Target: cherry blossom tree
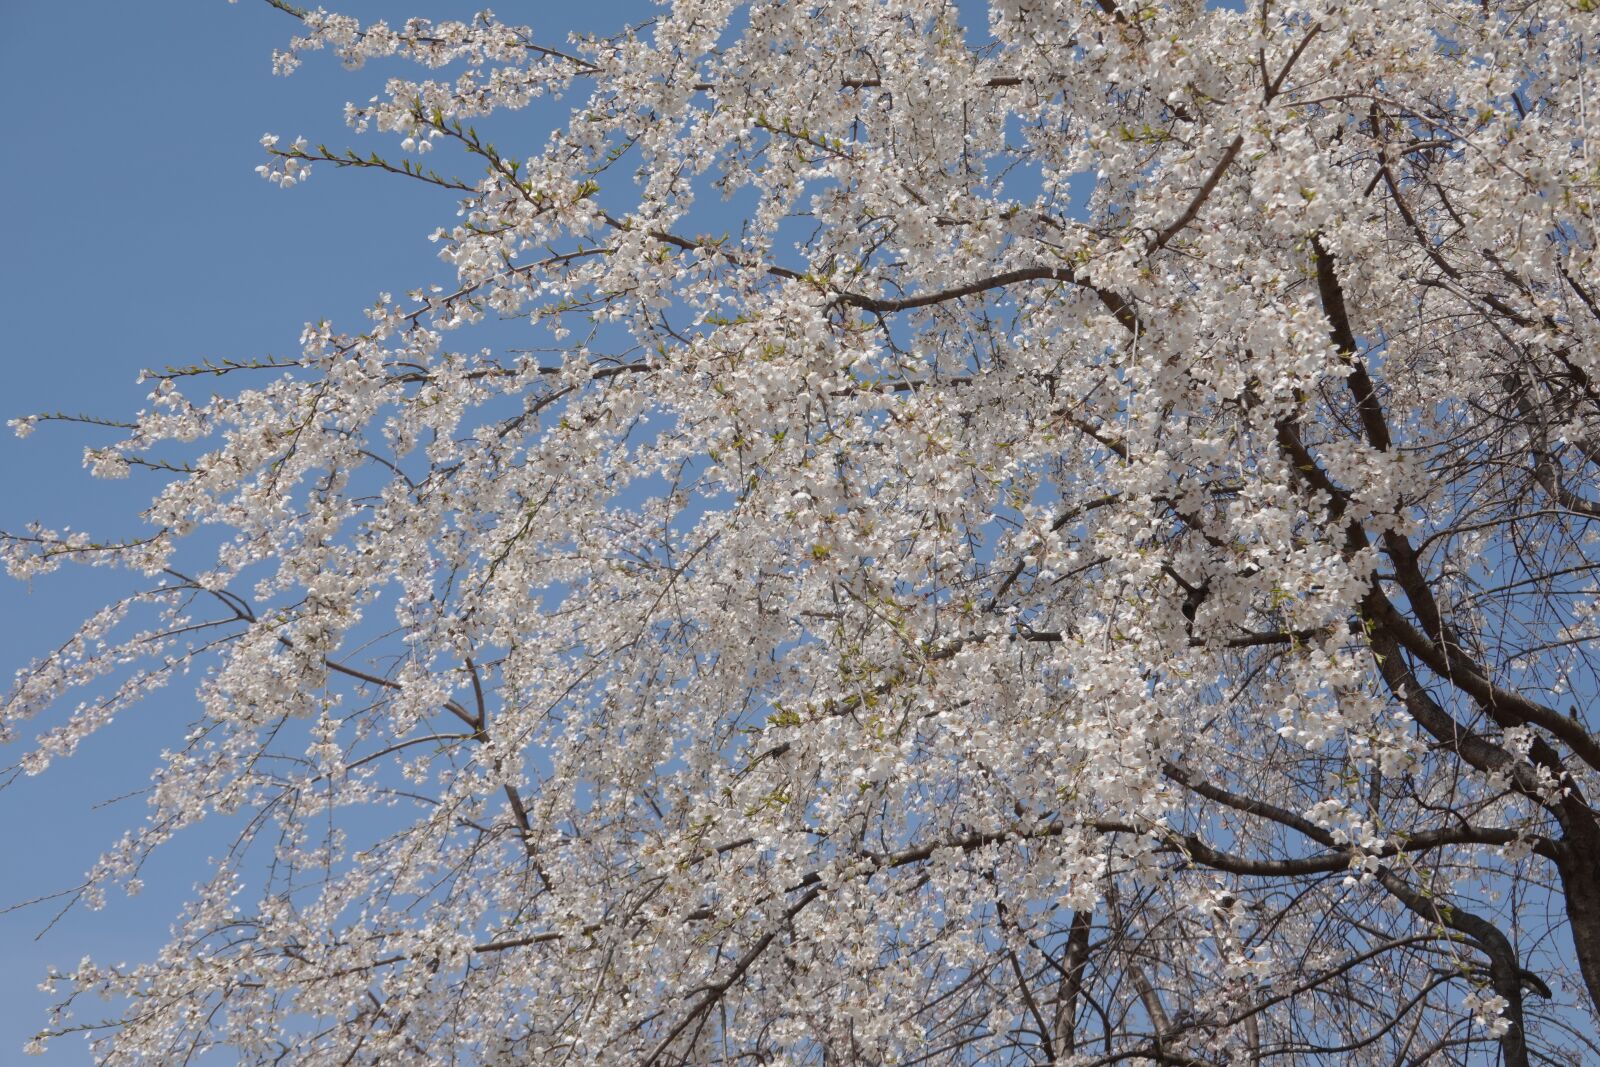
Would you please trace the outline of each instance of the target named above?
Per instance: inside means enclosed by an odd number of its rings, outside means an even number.
[[[215,1049],[244,1063],[1155,1063],[1592,1063],[1600,968],[1600,712],[1595,711],[1600,513],[1600,315],[1593,1],[1254,0],[1242,11],[1182,0],[993,0],[985,12],[945,0],[673,0],[647,22],[554,41],[498,20],[372,24],[267,0],[299,21],[279,70],[331,50],[348,65],[401,56],[422,70],[347,110],[352,150],[266,137],[263,177],[285,187],[341,169],[438,188],[437,241],[454,283],[378,299],[360,324],[307,326],[300,355],[150,371],[150,405],[86,455],[96,475],[153,480],[149,511],[101,534],[16,529],[3,542],[15,578],[76,564],[122,567],[144,581],[17,675],[2,726],[31,775],[169,683],[192,695],[196,719],[155,768],[147,817],[100,859],[79,895],[94,907],[173,837],[208,819],[239,827],[154,959],[52,975],[63,1002],[40,1041],[90,1027],[77,1002],[99,992],[121,1007],[93,1046],[104,1064],[181,1063]],[[506,119],[548,96],[571,118],[547,136]]]

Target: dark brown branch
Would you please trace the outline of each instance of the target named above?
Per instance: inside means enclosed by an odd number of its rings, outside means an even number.
[[[1243,135],[1237,135],[1224,151],[1221,157],[1182,214],[1153,238],[1147,248],[1147,254],[1161,250],[1179,233],[1197,217],[1201,208],[1214,191],[1224,174],[1234,161],[1243,144]]]

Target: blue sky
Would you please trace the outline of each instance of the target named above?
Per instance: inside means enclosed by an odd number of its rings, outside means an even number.
[[[0,38],[0,88],[12,108],[0,164],[0,196],[9,206],[0,275],[7,375],[0,390],[0,421],[44,410],[123,416],[143,406],[146,390],[135,382],[141,367],[294,353],[302,323],[325,317],[351,324],[378,293],[449,280],[426,234],[454,217],[453,201],[422,185],[321,168],[307,184],[285,193],[255,175],[266,131],[344,146],[342,103],[372,96],[392,65],[348,73],[330,55],[315,55],[290,79],[271,74],[270,51],[286,43],[297,24],[257,0],[129,3],[124,0],[21,0],[5,4],[7,30]],[[96,807],[145,784],[162,747],[177,742],[192,707],[176,688],[86,743],[74,759],[0,793],[0,907],[73,886],[104,847],[144,816],[142,799]],[[35,988],[47,966],[69,966],[89,952],[104,962],[144,959],[165,940],[169,923],[217,841],[182,840],[147,874],[140,898],[112,897],[104,912],[77,911],[36,941],[57,910],[48,904],[0,914],[0,1063],[10,1063],[44,1019],[50,999]],[[124,529],[157,485],[149,479],[97,482],[81,468],[82,447],[101,438],[48,423],[26,440],[0,437],[0,528],[17,529],[29,520],[111,533]],[[10,674],[61,640],[127,579],[104,571],[67,570],[25,586],[0,577],[0,670]],[[498,5],[502,18],[532,23],[546,39],[561,39],[575,19],[603,29],[649,12],[641,0],[559,5],[519,2]],[[361,0],[330,5],[361,18],[470,17],[486,0]],[[89,1064],[81,1041],[67,1038],[36,1063]],[[526,112],[529,147],[540,144],[556,113]]]

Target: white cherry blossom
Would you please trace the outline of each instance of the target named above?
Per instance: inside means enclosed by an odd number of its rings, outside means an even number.
[[[148,815],[89,872],[84,904],[136,888],[150,852],[205,819],[243,816],[238,842],[208,871],[156,957],[49,976],[63,1004],[32,1049],[92,1025],[79,1002],[105,993],[122,1012],[92,1043],[103,1064],[178,1063],[211,1051],[242,1064],[1221,1063],[1586,1062],[1600,989],[1600,716],[1593,663],[1600,559],[1600,271],[1596,271],[1595,14],[1590,0],[1257,3],[992,0],[985,25],[948,0],[672,0],[648,21],[553,41],[496,17],[375,24],[269,0],[301,23],[275,64],[409,60],[417,72],[348,110],[350,149],[268,134],[260,174],[282,187],[363,169],[438,188],[440,212],[423,221],[455,283],[376,298],[364,319],[309,322],[299,356],[151,370],[148,408],[126,420],[23,414],[17,433],[71,420],[121,435],[85,452],[94,475],[152,479],[152,505],[114,534],[25,527],[0,542],[17,579],[73,563],[120,567],[148,579],[16,675],[0,721],[24,771],[66,774],[82,739],[174,682],[203,709],[154,770]],[[501,120],[556,96],[569,120],[548,134]],[[520,345],[480,323],[521,321]]]

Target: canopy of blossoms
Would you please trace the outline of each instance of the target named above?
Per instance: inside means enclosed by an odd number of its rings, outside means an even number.
[[[64,1002],[41,1040],[85,1027],[84,994],[109,994],[119,1015],[94,1046],[104,1064],[179,1063],[208,1052],[247,1064],[1267,1063],[1578,1062],[1590,1056],[1600,972],[1600,712],[1594,708],[1600,387],[1594,2],[1252,0],[1245,10],[1126,0],[810,0],[673,0],[645,22],[556,41],[503,21],[371,23],[267,0],[301,21],[280,70],[319,50],[416,67],[347,113],[353,149],[266,137],[263,176],[283,186],[368,169],[440,189],[435,237],[454,284],[377,300],[364,321],[308,325],[299,357],[152,371],[149,406],[87,455],[97,475],[152,479],[150,509],[90,535],[33,526],[4,535],[4,560],[18,579],[70,564],[114,565],[145,580],[16,677],[0,725],[32,774],[141,701],[192,701],[194,722],[155,770],[148,814],[90,873],[87,904],[134,880],[149,853],[204,819],[240,827],[153,959],[116,966],[92,959],[51,979]],[[549,133],[505,118],[553,95],[571,119]]]

